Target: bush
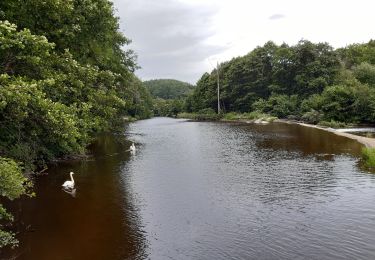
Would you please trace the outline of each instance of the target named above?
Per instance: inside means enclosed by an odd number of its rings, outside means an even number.
[[[297,115],[298,113],[298,96],[296,95],[289,96],[287,95],[272,95],[268,100],[260,99],[257,101],[253,103],[252,108],[257,111],[264,112],[262,113],[267,113],[280,118],[284,118],[288,116],[289,115]]]
[[[366,166],[369,167],[375,167],[375,148],[363,148],[362,151],[362,157]]]
[[[223,116],[222,114],[208,113],[180,113],[177,115],[177,119],[178,118],[190,119],[200,121],[215,121],[220,120]]]
[[[327,127],[336,128],[341,128],[348,127],[348,124],[344,123],[345,122],[340,122],[332,120],[330,121],[320,121],[318,124],[318,125]]]
[[[11,200],[18,198],[24,194],[33,195],[30,191],[32,184],[28,179],[23,176],[21,166],[14,161],[6,158],[0,157],[0,196],[7,198]],[[3,230],[3,226],[4,225],[0,224],[0,248],[4,246],[9,245],[13,247],[17,246],[18,242],[15,238],[14,233]],[[2,204],[0,204],[0,220],[13,221],[13,217],[3,208]]]
[[[362,83],[364,83],[368,84],[372,86],[375,86],[375,65],[372,65],[366,62],[364,62],[354,68],[354,74],[357,79]]]
[[[304,114],[303,115],[301,119],[302,119],[302,121],[312,124],[317,124],[322,119],[322,115],[321,113],[317,111],[312,109],[311,111],[307,112]]]
[[[276,117],[274,117],[268,114],[262,113],[258,111],[252,111],[254,112],[246,113],[239,113],[231,112],[224,115],[223,119],[226,120],[254,120],[259,119],[264,121],[271,122],[278,118]]]
[[[216,111],[214,109],[210,108],[204,108],[206,109],[202,109],[197,112],[197,114],[208,114],[206,115],[216,114]]]

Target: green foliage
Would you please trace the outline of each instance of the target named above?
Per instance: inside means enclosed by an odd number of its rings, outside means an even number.
[[[364,83],[369,85],[375,87],[375,65],[372,65],[366,62],[364,62],[359,65],[355,67],[354,68],[354,74],[357,79],[362,83]]]
[[[313,43],[303,40],[293,47],[286,44],[278,45],[272,42],[267,42],[264,46],[256,48],[248,54],[242,57],[238,57],[221,64],[219,70],[220,78],[221,104],[225,112],[245,113],[253,110],[283,118],[299,119],[311,123],[317,123],[322,120],[328,122],[363,123],[375,123],[375,41],[372,40],[365,44],[357,44],[336,50],[326,43]],[[211,72],[203,74],[192,94],[186,99],[185,110],[189,112],[197,112],[202,109],[207,108],[216,109],[217,103],[217,82],[216,69]]]
[[[121,92],[121,98],[129,102],[125,105],[125,109],[123,112],[128,114],[133,117],[139,119],[143,119],[151,117],[153,114],[153,101],[151,95],[147,89],[138,78],[133,75],[130,78],[129,83],[129,87]]]
[[[263,113],[256,111],[252,111],[254,112],[246,113],[238,113],[232,112],[224,114],[223,119],[226,120],[259,120],[257,119],[264,121],[271,122],[277,119],[277,117],[274,117],[268,114]]]
[[[206,108],[201,110],[196,113],[182,113],[178,114],[177,118],[186,118],[201,121],[215,121],[219,120],[223,118],[223,115],[221,114],[217,114],[214,110],[210,108]]]
[[[137,78],[131,75],[125,76],[109,70],[101,70],[96,66],[82,64],[75,60],[68,50],[61,54],[54,52],[54,45],[49,43],[44,36],[33,36],[28,29],[17,31],[15,25],[6,21],[0,23],[0,57],[5,68],[0,76],[0,154],[17,160],[24,163],[26,171],[33,170],[33,166],[42,166],[47,162],[55,158],[68,154],[79,154],[84,152],[85,148],[96,133],[107,130],[119,122],[123,114],[128,114],[142,118],[151,116],[152,101],[148,92]]]
[[[301,118],[302,120],[303,121],[311,124],[315,124],[319,123],[322,119],[322,114],[320,112],[313,109],[311,109],[311,110],[303,114]]]
[[[153,107],[154,115],[156,116],[160,116],[175,117],[184,110],[184,101],[181,99],[166,100],[159,98],[153,100]]]
[[[33,195],[30,191],[32,184],[28,179],[24,177],[22,173],[22,169],[19,164],[12,160],[7,158],[0,157],[0,197],[7,198],[11,200],[18,198],[22,195],[26,194],[30,196]],[[14,233],[4,230],[4,225],[0,224],[0,248],[4,246],[9,245],[13,247],[19,243],[15,238]],[[1,203],[0,205],[0,223],[2,223],[5,221],[13,221],[12,215],[6,212]]]
[[[268,113],[272,115],[280,118],[284,118],[289,115],[296,115],[298,112],[298,96],[296,95],[291,96],[283,95],[273,95],[267,100],[261,99],[256,102],[253,103],[253,109],[261,112]]]
[[[350,69],[354,66],[366,62],[370,64],[375,65],[375,40],[371,40],[367,43],[359,44],[353,44],[343,48],[337,50],[344,64],[345,68]]]
[[[0,191],[0,196],[6,197],[12,200],[19,197],[24,194],[27,194],[29,190],[28,190],[32,185],[28,179],[24,177],[22,173],[22,169],[19,164],[12,160],[6,158],[0,157],[0,184],[1,182]]]
[[[84,153],[87,146],[99,132],[110,130],[122,123],[124,117],[146,118],[152,116],[152,100],[151,96],[140,80],[132,73],[136,67],[134,53],[130,50],[124,50],[124,46],[130,42],[119,30],[119,21],[115,16],[112,2],[108,0],[48,0],[44,1],[36,0],[25,1],[21,0],[0,1],[0,172],[0,189],[3,197],[14,199],[27,192],[30,185],[22,176],[22,171],[29,173],[43,166],[55,158]],[[14,235],[0,228],[0,247],[6,244],[17,245]],[[10,221],[11,217],[1,205],[0,212],[3,222]]]
[[[325,43],[314,44],[308,41],[300,41],[296,46],[289,46],[285,44],[279,46],[271,42],[266,43],[263,47],[258,47],[248,54],[242,57],[235,58],[220,65],[221,98],[222,106],[225,111],[247,112],[252,109],[254,103],[257,102],[256,108],[260,105],[258,101],[261,99],[266,100],[272,97],[272,102],[279,104],[280,98],[274,98],[278,95],[284,95],[283,99],[289,102],[286,108],[280,107],[275,110],[274,114],[278,116],[285,116],[285,112],[288,112],[294,104],[290,104],[291,100],[284,97],[297,95],[301,98],[305,98],[313,94],[318,94],[322,92],[326,86],[333,84],[335,77],[340,66],[339,58],[331,46]],[[195,112],[203,108],[210,107],[214,109],[216,106],[216,69],[209,74],[205,73],[197,83],[197,87],[187,101],[187,110]]]
[[[374,168],[375,166],[375,148],[363,148],[362,153],[362,157],[366,166],[369,167]]]
[[[322,101],[320,109],[324,115],[323,119],[327,121],[331,120],[349,123],[370,122],[374,121],[374,102],[375,94],[374,90],[365,85],[349,86],[340,85],[334,86],[327,87],[321,95]]]
[[[340,122],[332,120],[330,121],[320,121],[318,124],[318,125],[326,127],[335,128],[344,128],[348,126],[349,125],[343,122]]]
[[[26,1],[20,0],[13,0],[11,1],[0,1],[0,9],[2,13],[0,20],[7,20],[17,25],[21,28],[28,28],[34,35],[43,35],[51,42],[56,43],[56,51],[63,54],[68,48],[75,59],[83,63],[99,66],[100,69],[111,70],[121,74],[124,70],[131,71],[135,69],[134,53],[131,51],[123,51],[122,47],[130,42],[119,30],[119,19],[114,16],[113,2],[106,0],[69,0],[65,1],[57,0],[30,0]]]
[[[176,80],[170,79],[157,79],[153,80],[145,81],[143,83],[150,92],[151,94],[154,98],[169,99],[180,99],[187,96],[193,89],[192,85],[188,83]]]

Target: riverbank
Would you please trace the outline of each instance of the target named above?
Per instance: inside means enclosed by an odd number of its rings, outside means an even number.
[[[349,133],[337,131],[336,129],[323,127],[316,125],[309,124],[295,121],[284,120],[282,119],[278,119],[274,122],[278,122],[290,124],[297,124],[306,127],[314,128],[322,130],[336,134],[336,135],[346,137],[356,141],[364,145],[365,147],[370,148],[375,148],[375,139],[367,137],[356,135]]]
[[[292,120],[282,119],[278,119],[269,115],[261,113],[255,112],[240,114],[234,113],[229,113],[222,115],[212,114],[214,113],[208,114],[186,113],[182,113],[177,116],[179,118],[184,118],[199,121],[210,121],[233,122],[253,123],[260,124],[267,124],[271,122],[278,122],[290,124],[297,124],[305,127],[309,127],[318,129],[333,133],[339,136],[346,137],[350,139],[355,140],[363,145],[368,148],[375,148],[375,138],[366,137],[352,134],[347,132],[338,131],[338,130],[331,127],[327,127],[311,124],[301,122]]]

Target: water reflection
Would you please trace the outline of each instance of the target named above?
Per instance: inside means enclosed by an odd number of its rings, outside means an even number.
[[[354,141],[319,130],[284,124],[256,125],[188,122],[183,120],[155,119],[136,123],[129,129],[129,133],[138,133],[130,136],[142,144],[142,149],[126,166],[126,177],[137,202],[148,243],[147,252],[151,259],[291,259],[295,258],[326,259],[348,258],[365,259],[374,257],[375,232],[371,227],[374,222],[375,207],[371,201],[375,196],[375,178],[361,171],[356,167],[360,145]]]
[[[68,194],[70,194],[74,199],[76,196],[76,188],[72,189],[66,189],[62,188],[62,190]]]
[[[131,143],[120,136],[101,137],[93,148],[93,154],[90,159],[80,162],[61,163],[51,168],[49,176],[41,177],[37,184],[38,197],[32,200],[20,201],[15,205],[20,233],[21,248],[13,253],[20,254],[22,259],[242,259],[375,259],[375,203],[375,175],[368,174],[357,167],[357,157],[362,147],[355,141],[316,129],[293,125],[275,123],[264,125],[194,122],[164,118],[157,118],[133,123],[126,131],[126,137],[135,142],[138,151],[132,155],[128,150]],[[76,172],[77,189],[75,198],[61,190],[60,186],[69,171]]]
[[[88,160],[71,162],[63,162],[50,167],[48,176],[39,177],[35,188],[37,194],[36,198],[19,201],[13,205],[13,209],[16,213],[17,230],[20,241],[20,247],[15,251],[2,252],[3,257],[18,256],[18,259],[141,259],[146,257],[144,250],[145,246],[143,233],[140,229],[139,217],[137,213],[136,206],[132,204],[131,196],[122,182],[121,175],[122,169],[131,155],[123,151],[130,145],[119,136],[102,136],[91,149],[93,154]],[[75,172],[76,189],[71,192],[66,192],[60,188],[70,170]]]

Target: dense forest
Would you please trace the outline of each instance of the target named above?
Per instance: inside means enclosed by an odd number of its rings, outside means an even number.
[[[335,122],[352,123],[375,123],[375,41],[372,40],[364,44],[354,44],[336,50],[327,43],[313,43],[309,41],[303,40],[292,47],[286,44],[278,45],[272,42],[267,42],[263,47],[258,47],[243,57],[238,57],[220,64],[221,106],[224,112],[237,112],[241,113],[255,111],[268,114],[282,118],[298,119],[312,123],[326,122],[334,124]],[[187,98],[185,106],[187,112],[211,111],[217,108],[217,88],[216,69],[210,73],[205,73],[199,80],[193,93]]]
[[[143,84],[148,89],[151,94],[153,98],[153,112],[155,116],[166,116],[175,117],[180,112],[184,111],[184,100],[188,95],[192,93],[194,86],[188,83],[172,79],[156,79],[154,80],[144,81]]]
[[[114,15],[113,4],[108,0],[73,0],[69,1],[49,0],[42,1],[36,0],[0,1],[0,178],[0,192],[1,198],[15,199],[24,194],[32,196],[30,181],[24,177],[26,173],[34,172],[44,167],[52,160],[68,155],[84,154],[86,147],[98,133],[112,129],[121,123],[123,116],[145,118],[152,115],[152,98],[140,80],[132,74],[137,67],[135,54],[130,50],[123,49],[131,41],[119,31],[119,20]],[[13,219],[0,203],[0,246],[17,244],[13,233],[7,231],[7,222]]]

